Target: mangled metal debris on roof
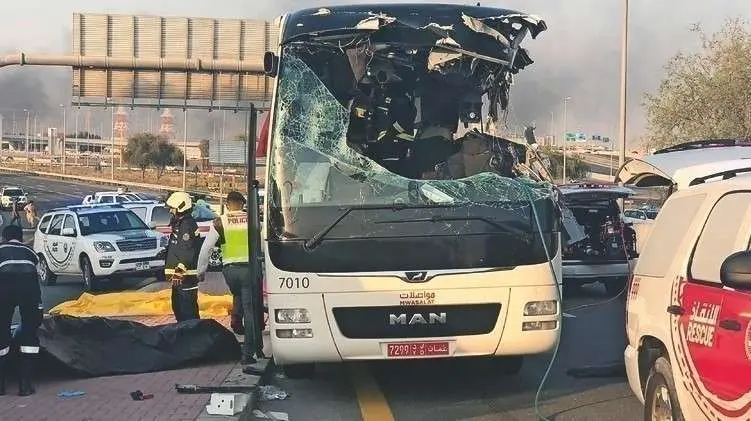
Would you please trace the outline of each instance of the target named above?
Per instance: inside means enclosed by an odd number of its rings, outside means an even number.
[[[295,211],[316,203],[378,204],[399,202],[407,205],[421,203],[487,207],[517,214],[529,223],[529,201],[550,201],[553,196],[548,175],[537,152],[525,144],[504,139],[487,130],[491,122],[497,122],[508,106],[512,76],[533,62],[520,44],[528,34],[533,38],[546,29],[545,22],[530,15],[501,9],[450,5],[395,5],[333,7],[299,12],[289,17],[283,33],[274,116],[270,174],[271,204],[282,210],[282,232],[304,235]]]

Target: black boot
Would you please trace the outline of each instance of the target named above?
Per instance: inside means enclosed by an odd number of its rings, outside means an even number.
[[[34,359],[37,354],[26,354],[22,353],[20,356],[19,367],[19,396],[28,396],[34,394],[36,391],[32,384],[33,370]]]

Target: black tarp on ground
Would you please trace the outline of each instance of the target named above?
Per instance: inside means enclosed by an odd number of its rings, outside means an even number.
[[[240,360],[240,346],[234,334],[213,319],[193,320],[175,324],[151,327],[135,322],[96,317],[82,318],[67,316],[54,316],[45,319],[39,331],[40,343],[45,359],[53,359],[53,365],[61,365],[79,376],[92,377],[111,375],[134,374],[175,369],[198,364]]]

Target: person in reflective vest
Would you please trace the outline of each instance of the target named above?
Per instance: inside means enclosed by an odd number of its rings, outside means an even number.
[[[255,344],[251,343],[256,322],[253,316],[252,301],[252,294],[259,292],[253,287],[249,263],[248,232],[248,213],[243,211],[246,201],[243,195],[235,190],[227,195],[227,211],[220,217],[215,219],[203,244],[199,258],[199,272],[202,276],[207,270],[212,248],[218,243],[221,247],[223,268],[222,272],[226,283],[233,297],[233,306],[231,326],[234,332],[239,335],[244,335],[243,352],[243,363],[248,364],[255,364]]]
[[[5,395],[7,361],[11,348],[11,326],[15,307],[19,308],[21,319],[21,328],[16,332],[15,341],[19,348],[20,357],[18,365],[19,389],[19,396],[27,396],[36,392],[32,384],[32,373],[39,351],[38,331],[43,319],[43,307],[41,297],[41,290],[37,272],[38,258],[32,249],[23,243],[23,231],[19,225],[9,225],[2,232],[3,241],[0,245],[0,395]]]
[[[197,262],[202,240],[195,220],[192,215],[193,205],[192,198],[185,192],[175,192],[167,199],[166,204],[172,214],[171,232],[167,247],[164,272],[167,279],[172,285],[171,303],[174,315],[177,322],[200,318],[198,303],[198,277]]]

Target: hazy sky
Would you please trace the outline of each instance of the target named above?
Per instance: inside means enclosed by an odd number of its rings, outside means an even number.
[[[485,6],[506,7],[536,14],[546,20],[549,29],[536,40],[528,39],[525,45],[536,63],[518,75],[512,93],[510,124],[517,125],[536,121],[539,136],[549,132],[553,112],[556,132],[562,131],[562,106],[565,95],[572,98],[568,108],[569,129],[616,137],[618,122],[620,47],[622,0],[505,0],[481,3]],[[25,52],[69,52],[71,48],[71,22],[73,12],[85,12],[240,18],[270,18],[295,9],[353,2],[332,0],[222,0],[200,1],[170,0],[69,0],[61,1],[39,0],[8,0],[0,2],[0,16],[4,17],[0,30],[0,53]],[[629,139],[643,132],[644,121],[641,106],[643,94],[656,88],[662,75],[662,67],[675,52],[694,50],[697,45],[696,35],[689,32],[691,25],[699,23],[713,32],[728,18],[751,15],[751,0],[631,0],[629,66]],[[51,120],[58,112],[58,104],[71,94],[69,72],[55,69],[37,69],[9,70],[0,70],[0,113],[7,116],[10,109],[34,108]],[[212,124],[204,124],[196,130],[195,136],[207,136]]]

